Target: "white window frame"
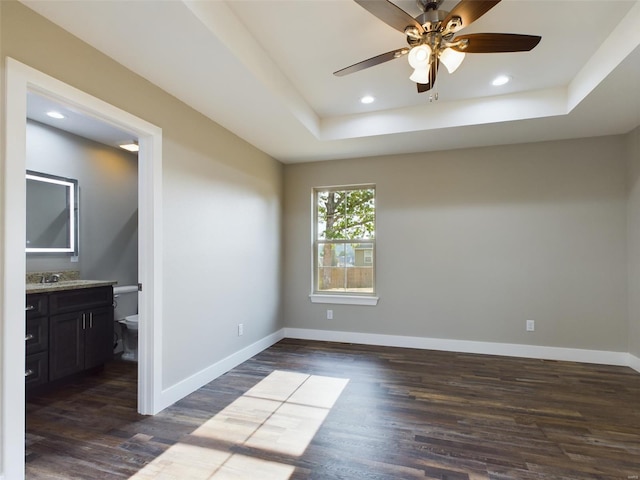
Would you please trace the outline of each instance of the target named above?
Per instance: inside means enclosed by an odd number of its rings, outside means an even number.
[[[375,185],[371,184],[363,184],[361,185],[350,185],[313,188],[312,195],[312,262],[312,271],[311,288],[312,292],[309,296],[312,303],[338,304],[376,306],[379,299],[376,288],[376,263],[375,259],[376,247],[376,241],[377,231],[373,238],[360,239],[360,238],[335,240],[329,241],[334,244],[359,242],[372,244],[373,248],[372,257],[373,279],[372,277],[373,288],[373,292],[329,292],[317,290],[318,268],[318,253],[319,244],[326,242],[318,239],[318,192],[335,191],[362,190],[374,189],[374,199],[378,199]],[[374,223],[377,223],[377,201],[375,204]]]

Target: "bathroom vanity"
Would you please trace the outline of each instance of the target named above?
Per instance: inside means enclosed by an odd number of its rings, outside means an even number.
[[[26,358],[25,379],[27,390],[50,383],[76,373],[99,367],[113,357],[113,285],[117,282],[105,281],[73,280],[50,283],[27,284],[26,295]]]

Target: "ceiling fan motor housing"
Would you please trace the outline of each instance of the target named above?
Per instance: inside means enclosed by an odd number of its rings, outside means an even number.
[[[425,11],[414,19],[424,28],[424,33],[415,32],[416,28],[409,26],[406,31],[408,44],[412,47],[420,45],[427,45],[435,52],[437,52],[443,38],[442,32],[442,21],[447,17],[448,12],[441,10],[430,9]]]
[[[428,10],[418,15],[415,19],[417,22],[421,24],[426,32],[431,32],[439,30],[442,22],[448,14],[448,12],[441,10]]]
[[[421,11],[425,12],[429,10],[437,10],[441,4],[442,4],[443,0],[416,0],[416,4]]]

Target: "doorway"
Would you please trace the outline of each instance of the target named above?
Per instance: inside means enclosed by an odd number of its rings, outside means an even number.
[[[28,93],[33,93],[74,109],[85,115],[127,132],[139,139],[138,170],[138,202],[139,208],[138,231],[138,274],[142,289],[139,295],[139,313],[138,412],[142,414],[154,414],[161,410],[161,342],[162,306],[161,302],[162,280],[161,222],[162,132],[160,128],[17,61],[8,57],[6,65],[5,114],[4,142],[5,154],[2,170],[4,180],[2,258],[2,305],[0,312],[2,331],[1,424],[2,472],[5,478],[24,479],[25,417],[24,364],[25,350],[24,340],[25,324],[24,306],[26,265],[24,251],[26,206],[25,193],[26,106]]]

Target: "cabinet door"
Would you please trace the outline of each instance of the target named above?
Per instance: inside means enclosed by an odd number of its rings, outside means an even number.
[[[111,359],[113,354],[113,312],[111,307],[102,307],[104,308],[94,309],[85,314],[85,351],[84,368],[89,369],[103,364]]]
[[[83,319],[81,311],[51,316],[49,328],[50,332],[49,343],[49,368],[50,380],[54,380],[77,372],[82,370],[84,365],[84,342]]]

